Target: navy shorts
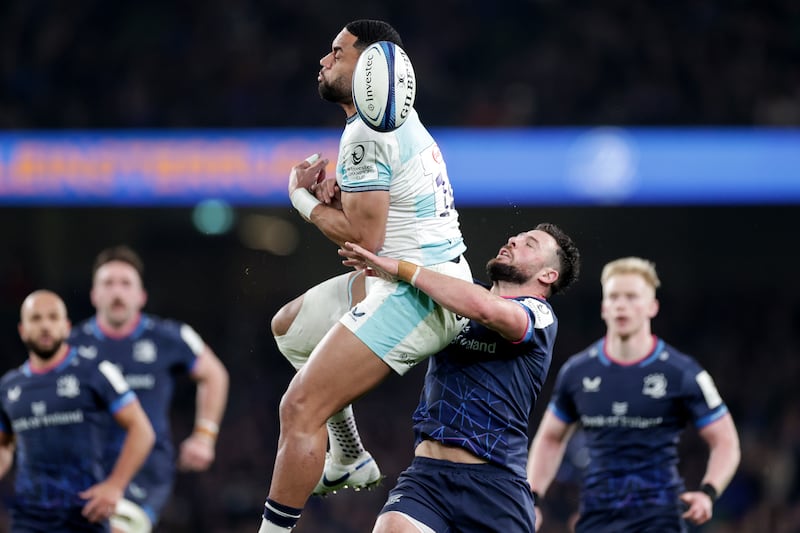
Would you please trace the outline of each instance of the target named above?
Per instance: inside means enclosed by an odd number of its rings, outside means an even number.
[[[56,509],[41,510],[37,509],[29,509],[23,510],[15,508],[11,510],[11,533],[110,533],[110,525],[108,521],[92,523],[81,515],[82,508],[60,510]]]
[[[485,533],[489,532],[520,533],[533,532],[535,520],[533,500],[526,479],[498,466],[487,464],[465,464],[420,457],[416,457],[408,469],[401,474],[396,485],[391,491],[381,513],[395,511],[403,513],[425,524],[438,533],[459,532]]]
[[[684,510],[677,506],[671,507],[655,506],[657,507],[629,507],[622,509],[601,510],[587,513],[582,513],[575,527],[576,533],[617,533],[623,531],[627,533],[686,533],[687,529],[685,521],[681,516]]]
[[[155,526],[163,509],[167,503],[172,493],[173,484],[171,479],[163,480],[145,480],[140,471],[140,475],[127,487],[124,497],[139,506],[149,516],[151,523]]]

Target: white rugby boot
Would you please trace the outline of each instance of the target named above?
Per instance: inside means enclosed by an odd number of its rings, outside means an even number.
[[[333,456],[327,451],[323,474],[312,494],[322,496],[333,494],[342,489],[350,488],[356,491],[373,488],[380,483],[383,477],[377,464],[369,452],[363,451],[355,462],[348,464],[342,464],[334,460]]]

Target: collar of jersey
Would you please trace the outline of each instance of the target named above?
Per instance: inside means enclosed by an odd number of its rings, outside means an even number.
[[[610,359],[605,352],[605,337],[597,342],[597,346],[598,358],[603,365],[608,366],[612,366],[613,365],[622,367],[631,366],[643,367],[648,365],[655,361],[664,349],[664,341],[661,339],[654,336],[655,342],[652,351],[645,357],[641,360],[626,364]]]
[[[30,362],[26,361],[23,366],[22,372],[27,376],[38,375],[43,375],[52,372],[57,372],[63,370],[66,366],[70,365],[72,361],[77,355],[77,349],[73,347],[70,347],[69,351],[62,361],[52,368],[47,368],[43,370],[35,370],[30,366]]]
[[[96,316],[91,318],[91,328],[94,336],[100,339],[109,339],[113,340],[130,339],[135,339],[141,336],[146,328],[146,324],[149,322],[149,318],[144,313],[140,314],[138,323],[134,329],[129,334],[122,336],[112,336],[107,334],[101,329]]]

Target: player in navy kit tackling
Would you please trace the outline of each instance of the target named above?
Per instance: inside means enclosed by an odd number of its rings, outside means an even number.
[[[404,262],[377,256],[349,242],[341,252],[349,266],[371,269],[374,274],[412,281],[413,285],[448,309],[472,320],[448,346],[430,358],[421,399],[413,417],[416,442],[414,462],[400,477],[376,523],[374,533],[491,532],[523,533],[534,530],[534,507],[526,476],[529,416],[549,370],[558,323],[546,298],[567,288],[578,276],[580,254],[570,238],[554,225],[541,223],[533,230],[511,237],[486,267],[492,282],[490,290]]]
[[[120,246],[103,250],[95,260],[91,298],[97,312],[96,316],[85,321],[74,330],[71,341],[82,354],[101,353],[121,369],[131,388],[135,390],[156,431],[156,444],[147,461],[128,488],[125,498],[112,522],[115,531],[123,532],[132,527],[137,531],[147,531],[156,521],[171,492],[175,473],[175,460],[168,413],[177,375],[187,374],[198,383],[194,432],[181,444],[178,466],[188,470],[205,470],[213,463],[216,437],[227,399],[228,374],[221,362],[195,331],[189,325],[141,313],[147,297],[142,284],[143,265],[138,255],[128,247]],[[106,457],[111,457],[120,446],[120,434],[115,434],[106,446]]]
[[[15,492],[12,507],[12,533],[109,532],[109,519],[127,484],[145,459],[154,442],[153,430],[137,399],[116,367],[97,354],[87,357],[65,343],[70,328],[65,306],[57,295],[48,291],[36,291],[27,297],[22,306],[19,333],[29,352],[28,361],[18,368],[7,372],[0,381],[0,445],[7,460],[13,451],[16,462]],[[100,446],[108,424],[116,420],[125,440],[108,471],[104,468]],[[5,463],[2,474],[11,464]]]
[[[740,455],[738,436],[733,421],[710,376],[694,359],[682,353],[651,333],[651,320],[659,312],[655,292],[660,284],[653,264],[643,259],[632,257],[609,262],[604,268],[601,277],[603,294],[602,315],[607,327],[607,335],[567,361],[558,374],[552,400],[534,439],[529,456],[528,479],[534,492],[543,496],[554,478],[572,430],[578,423],[583,427],[590,459],[584,474],[577,532],[686,532],[685,520],[700,525],[711,518],[713,501],[728,485],[738,466]],[[677,470],[679,434],[691,422],[711,449],[700,489],[687,491]]]

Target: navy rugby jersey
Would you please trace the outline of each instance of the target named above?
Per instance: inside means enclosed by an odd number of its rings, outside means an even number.
[[[684,487],[677,469],[679,435],[689,422],[700,429],[715,421],[728,412],[710,376],[693,358],[680,352],[654,336],[653,350],[644,359],[627,364],[612,361],[605,352],[605,340],[601,339],[568,360],[559,372],[549,410],[566,423],[578,422],[583,427],[590,459],[584,474],[581,507],[584,512],[638,506],[674,506]]]
[[[529,324],[526,333],[518,342],[510,342],[494,331],[472,319],[448,346],[430,358],[420,402],[413,416],[416,444],[425,439],[433,439],[446,445],[464,448],[475,455],[524,477],[526,473],[529,417],[551,364],[553,347],[557,331],[557,320],[550,305],[546,301],[530,297],[513,298],[528,312]]]
[[[142,313],[138,326],[133,332],[122,338],[112,337],[100,328],[95,317],[88,319],[72,330],[71,342],[82,355],[93,356],[99,354],[119,367],[130,386],[136,393],[154,428],[156,440],[153,450],[133,481],[132,486],[169,483],[174,475],[174,448],[171,438],[169,412],[176,376],[191,372],[204,345],[202,339],[188,325]],[[105,456],[107,465],[119,453],[125,434],[112,427],[113,434],[108,443]]]
[[[112,415],[136,399],[117,369],[107,361],[100,362],[80,357],[74,346],[62,361],[53,368],[40,373],[32,370],[28,362],[6,373],[0,381],[0,431],[16,436],[16,471],[14,505],[29,511],[81,508],[87,503],[78,494],[106,478],[106,471],[102,463],[102,440],[109,423],[116,425]]]

